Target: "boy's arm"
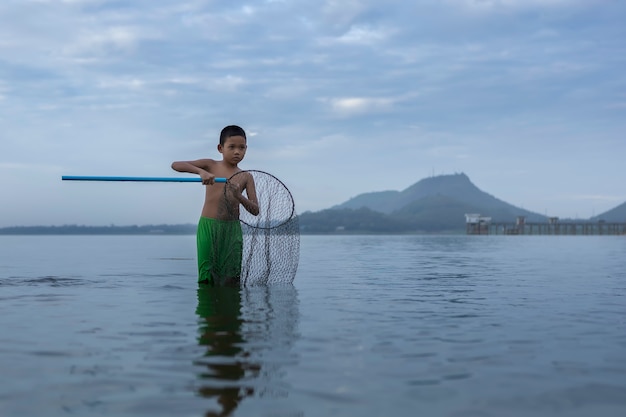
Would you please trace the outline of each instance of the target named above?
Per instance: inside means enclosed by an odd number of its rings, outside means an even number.
[[[259,208],[254,181],[252,177],[253,176],[249,176],[244,183],[227,183],[227,186],[235,187],[234,195],[242,206],[250,213],[256,217],[259,213]],[[247,199],[242,193],[244,189],[247,195]]]
[[[255,184],[253,179],[251,175],[249,179],[246,183],[245,186],[246,193],[248,197],[247,200],[242,194],[242,200],[240,200],[245,209],[253,215],[256,216],[259,214],[259,208],[255,185]]]
[[[186,172],[196,174],[200,176],[204,185],[209,185],[214,183],[215,175],[210,172],[214,161],[210,159],[199,159],[201,160],[187,161],[177,161],[173,162],[171,166],[175,171],[182,172]]]

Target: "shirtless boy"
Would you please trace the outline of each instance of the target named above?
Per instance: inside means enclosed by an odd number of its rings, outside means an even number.
[[[247,141],[245,132],[241,127],[232,125],[222,130],[217,148],[222,155],[222,160],[202,159],[191,161],[175,161],[171,166],[175,171],[193,173],[199,175],[205,187],[205,199],[197,230],[198,282],[213,285],[239,285],[243,244],[242,232],[239,220],[239,204],[253,215],[258,215],[259,209],[254,182],[251,176],[244,173],[237,175],[226,183],[216,183],[215,178],[229,178],[241,171],[237,165],[244,159],[247,148]]]

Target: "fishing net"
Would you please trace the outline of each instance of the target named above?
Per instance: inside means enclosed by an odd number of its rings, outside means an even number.
[[[277,177],[263,171],[253,170],[239,172],[233,175],[224,186],[224,194],[219,217],[230,219],[240,219],[243,237],[243,247],[241,259],[241,284],[245,286],[252,285],[261,285],[293,282],[299,262],[300,239],[299,222],[291,192]],[[240,203],[236,195],[241,194],[247,198],[253,193],[257,195],[258,213],[253,213]]]

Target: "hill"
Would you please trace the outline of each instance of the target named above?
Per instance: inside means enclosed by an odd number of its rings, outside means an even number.
[[[626,222],[626,202],[608,211],[596,216],[592,217],[591,220],[594,221],[603,220],[609,222]]]
[[[387,191],[364,193],[330,209],[315,213],[308,212],[301,215],[301,223],[304,231],[325,233],[335,230],[355,232],[379,232],[383,231],[424,232],[463,231],[465,227],[465,213],[478,213],[484,216],[492,217],[493,221],[514,222],[517,216],[525,216],[529,222],[547,221],[545,216],[519,208],[496,198],[475,186],[464,173],[432,177],[421,180],[402,191]]]
[[[386,191],[361,194],[339,205],[333,207],[333,209],[349,208],[354,209],[364,207],[387,214],[400,210],[407,211],[407,205],[411,205],[417,210],[419,205],[414,202],[428,197],[439,196],[454,200],[461,206],[466,205],[468,209],[473,208],[480,214],[492,217],[494,221],[514,221],[517,216],[522,215],[526,216],[528,221],[545,221],[545,216],[522,209],[500,200],[481,190],[472,183],[467,175],[461,173],[459,174],[444,175],[426,178],[421,180],[402,191]],[[423,200],[428,201],[432,204],[432,200]],[[451,203],[447,199],[445,203]]]

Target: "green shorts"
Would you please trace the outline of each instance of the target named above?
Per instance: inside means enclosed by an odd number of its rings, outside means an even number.
[[[197,229],[198,282],[213,285],[239,285],[242,261],[243,239],[241,225],[239,220],[230,221],[220,220],[205,217],[201,217]]]

